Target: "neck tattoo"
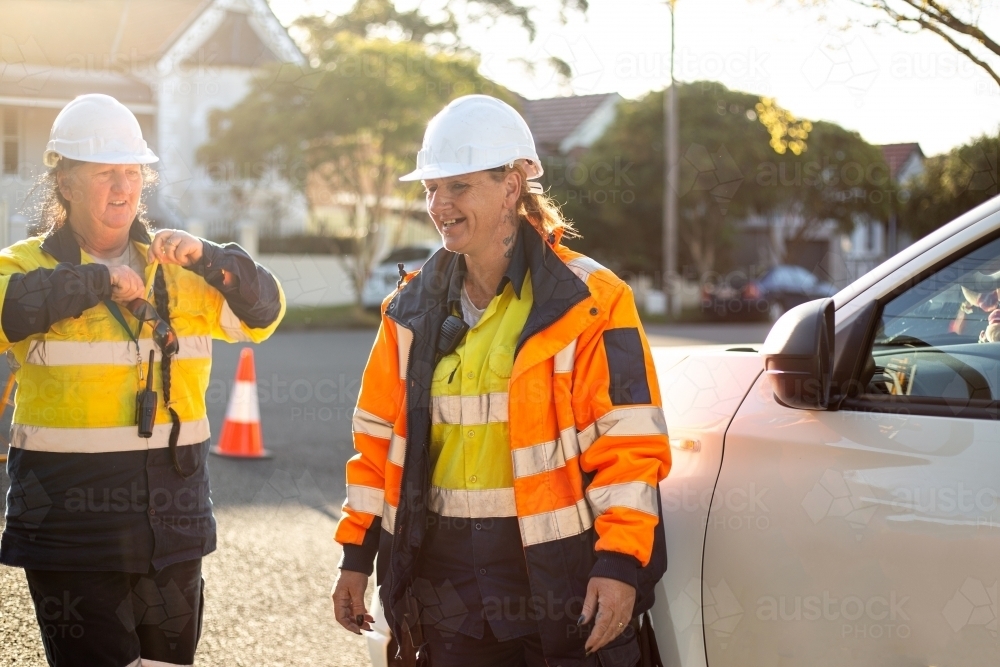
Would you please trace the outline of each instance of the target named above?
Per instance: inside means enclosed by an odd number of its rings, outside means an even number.
[[[514,244],[517,234],[516,218],[512,210],[508,215],[507,220],[513,227],[511,234],[503,239],[503,243],[507,248],[504,254],[505,258],[509,259],[513,256],[514,248]]]

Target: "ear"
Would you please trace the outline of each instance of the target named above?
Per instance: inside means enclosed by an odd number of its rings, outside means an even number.
[[[68,201],[73,201],[72,175],[68,170],[62,169],[58,169],[55,174],[57,187],[62,197]]]
[[[524,185],[519,174],[515,171],[511,171],[506,174],[503,182],[504,192],[504,196],[503,205],[505,209],[515,209]]]

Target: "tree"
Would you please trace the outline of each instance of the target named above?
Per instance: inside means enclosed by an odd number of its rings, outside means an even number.
[[[620,270],[655,273],[662,266],[661,253],[664,154],[662,90],[634,102],[622,101],[615,121],[581,161],[550,161],[548,181],[557,197],[566,201],[565,213],[575,221],[584,238],[574,242],[577,247]],[[716,83],[677,84],[680,120],[679,233],[681,244],[680,263],[701,273],[714,269],[719,255],[732,238],[733,222],[748,214],[743,198],[737,197],[746,174],[769,155],[767,130],[747,114],[759,100],[754,95],[731,91]]]
[[[461,24],[495,22],[505,18],[516,21],[533,42],[537,34],[537,25],[531,16],[530,7],[518,4],[511,0],[453,0],[445,5],[442,19],[437,21],[421,13],[419,9],[399,11],[392,0],[358,0],[346,15],[305,16],[296,21],[293,28],[306,33],[307,51],[314,53],[322,49],[324,43],[340,32],[348,32],[367,39],[390,36],[400,40],[419,42],[441,51],[453,53],[472,51],[461,40],[459,35]],[[564,22],[570,12],[586,13],[589,7],[589,0],[559,0],[560,13]],[[572,78],[572,65],[557,57],[551,55],[546,61],[560,79],[567,81]],[[524,66],[530,73],[534,73],[537,64],[521,58],[512,58]]]
[[[383,226],[388,211],[385,200],[392,195],[415,197],[414,186],[403,187],[397,177],[412,169],[427,121],[451,99],[469,93],[487,93],[517,104],[512,93],[477,74],[478,59],[465,54],[432,53],[422,45],[411,41],[368,40],[345,31],[314,42],[317,68],[302,68],[286,65],[273,68],[257,79],[247,97],[232,109],[216,113],[211,120],[210,141],[199,151],[199,160],[209,166],[209,173],[219,179],[262,179],[279,175],[304,191],[317,184],[326,192],[349,194],[355,204],[348,216],[355,248],[349,267],[358,300],[382,244]]]
[[[980,19],[985,5],[981,0],[847,0],[852,3],[867,10],[872,18],[864,22],[872,27],[886,25],[908,34],[927,32],[938,36],[952,48],[987,73],[996,83],[1000,85],[1000,45],[981,25]],[[799,4],[828,5],[832,0],[797,0]]]
[[[391,0],[358,0],[349,12],[343,15],[311,16],[301,17],[294,22],[293,29],[303,30],[306,51],[316,56],[324,50],[324,44],[344,31],[365,39],[384,37],[386,32],[394,32],[401,41],[411,41],[425,44],[435,39],[444,38],[444,46],[458,46],[458,24],[453,12],[446,8],[446,18],[436,22],[421,13],[419,9],[402,12],[397,9]]]
[[[679,201],[681,264],[702,275],[725,267],[726,254],[736,239],[736,223],[757,216],[781,226],[782,237],[790,241],[775,248],[775,261],[784,261],[786,248],[831,222],[848,231],[862,215],[877,219],[885,213],[885,196],[872,194],[889,176],[879,151],[855,134],[830,123],[800,121],[767,100],[711,82],[679,83],[680,143]],[[575,246],[620,270],[655,273],[660,268],[663,172],[662,90],[634,102],[621,102],[616,120],[581,161],[548,160],[547,182],[583,235]],[[759,105],[784,123],[784,130],[762,123],[757,111]]]
[[[775,249],[775,261],[784,262],[789,251],[815,235],[823,227],[833,222],[840,232],[849,233],[859,220],[885,220],[893,190],[888,168],[879,149],[867,143],[855,132],[850,132],[835,124],[823,121],[812,123],[805,152],[787,158],[769,160],[757,166],[753,184],[768,191],[754,198],[773,224],[782,228],[783,247]]]
[[[947,153],[929,158],[925,161],[923,173],[916,177],[905,192],[908,196],[899,211],[901,227],[917,237],[923,236],[994,196],[998,194],[998,154],[1000,150],[1000,135],[992,136],[984,135]]]

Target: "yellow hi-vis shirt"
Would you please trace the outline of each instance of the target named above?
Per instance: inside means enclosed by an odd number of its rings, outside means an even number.
[[[455,352],[444,357],[436,366],[431,385],[431,434],[430,451],[432,471],[429,504],[431,511],[444,516],[475,518],[516,516],[508,418],[508,391],[516,345],[524,326],[533,302],[530,276],[525,276],[519,299],[511,283],[507,283],[500,295],[493,298],[477,324],[469,330]]]

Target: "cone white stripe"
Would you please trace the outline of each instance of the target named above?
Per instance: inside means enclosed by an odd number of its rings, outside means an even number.
[[[230,399],[227,410],[226,419],[228,421],[243,423],[260,423],[260,417],[258,395],[256,383],[247,381],[236,381]]]

